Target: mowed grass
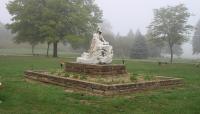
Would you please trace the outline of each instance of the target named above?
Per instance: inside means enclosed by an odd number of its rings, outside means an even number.
[[[110,97],[86,95],[81,93],[69,93],[65,92],[63,87],[45,84],[37,82],[27,81],[25,80],[23,72],[28,69],[59,69],[59,60],[72,61],[68,59],[59,58],[33,57],[24,57],[0,56],[0,80],[3,84],[3,88],[0,91],[0,99],[3,103],[0,103],[0,114],[68,114],[134,114],[200,114],[200,68],[195,67],[195,65],[191,64],[185,64],[181,63],[171,64],[160,66],[155,62],[130,61],[126,61],[127,68],[129,72],[140,74],[147,74],[167,76],[183,78],[185,82],[184,86],[175,88],[155,90],[121,96]],[[119,63],[122,61],[114,61],[114,63]]]

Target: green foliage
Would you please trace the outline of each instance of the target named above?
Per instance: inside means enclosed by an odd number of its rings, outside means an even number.
[[[167,43],[162,41],[164,40],[160,38],[159,39],[155,39],[151,32],[148,32],[146,36],[147,40],[148,49],[148,53],[149,57],[160,57],[161,55],[161,53],[168,54],[172,53],[170,51],[170,49]],[[175,44],[173,47],[173,53],[178,56],[182,55],[183,53],[183,49],[182,51],[181,45],[179,45]]]
[[[45,41],[49,43],[54,43],[54,56],[57,56],[57,43],[65,40],[65,37],[71,34],[86,38],[90,35],[97,26],[97,23],[101,23],[102,12],[94,2],[93,0],[37,0],[14,0],[9,3],[7,7],[10,13],[13,17],[13,23],[8,25],[8,28],[12,30],[13,33],[16,33],[15,41],[18,43],[25,42],[29,42],[30,44],[35,46],[37,44]],[[74,43],[74,39],[68,39],[68,41],[73,47],[77,47],[77,43]],[[82,40],[76,40],[77,42],[80,41]]]
[[[78,77],[80,76],[76,74],[72,74],[72,77],[76,79],[80,78]]]
[[[56,71],[56,72],[58,76],[62,76],[64,73],[64,71],[59,69],[59,70]]]
[[[165,46],[165,44],[162,39],[155,39],[151,31],[148,31],[146,35],[148,48],[148,56],[151,57],[160,57],[161,55],[162,50]]]
[[[153,79],[153,76],[149,74],[145,74],[147,75],[144,75],[144,80],[145,80],[149,81]]]
[[[80,80],[86,80],[87,78],[87,76],[86,75],[82,75],[81,73],[80,78]]]
[[[8,24],[8,28],[12,30],[12,33],[16,33],[15,40],[16,43],[20,43],[27,42],[34,46],[41,42],[44,42],[44,39],[41,38],[39,33],[40,33],[38,26],[35,25],[38,24],[38,17],[41,13],[41,9],[42,7],[35,1],[39,1],[37,0],[25,0],[27,1],[21,0],[14,0],[16,1],[11,1],[9,5],[7,7],[11,15],[13,15],[13,22],[12,24]]]
[[[173,47],[175,44],[179,45],[183,43],[185,41],[187,41],[186,35],[187,31],[191,29],[191,26],[186,24],[190,16],[190,13],[188,13],[188,9],[182,4],[179,5],[175,6],[170,6],[154,10],[154,18],[152,22],[149,27],[150,31],[155,39],[161,39],[165,42],[167,43],[170,48],[171,58],[171,62],[172,64],[173,56]]]
[[[70,74],[66,72],[64,76],[66,77],[70,77]]]
[[[67,35],[69,36],[65,36],[66,41],[71,44],[71,45],[73,49],[77,49],[84,46],[85,43],[86,45],[86,38],[81,37],[76,35]]]
[[[118,57],[123,58],[127,57],[129,58],[131,53],[135,37],[135,36],[132,30],[130,29],[127,35],[126,36],[122,36],[118,33],[114,38],[113,40],[114,44],[113,42],[114,55]]]
[[[138,81],[137,80],[137,75],[136,74],[132,74],[131,76],[130,74],[130,80],[134,82]]]
[[[135,38],[132,48],[130,57],[131,56],[133,58],[139,59],[143,59],[148,57],[148,47],[147,46],[145,37],[139,32],[141,31],[137,31],[136,36],[135,34]]]
[[[99,76],[98,75],[96,82],[99,83],[107,83]]]

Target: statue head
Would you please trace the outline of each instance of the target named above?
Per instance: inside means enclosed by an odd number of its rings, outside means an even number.
[[[99,26],[97,29],[97,33],[100,34],[102,34],[102,30]]]

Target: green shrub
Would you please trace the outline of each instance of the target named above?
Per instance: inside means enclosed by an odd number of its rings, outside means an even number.
[[[78,79],[80,77],[76,74],[73,74],[72,76],[73,78]]]
[[[65,76],[66,77],[70,77],[70,74],[69,73],[65,73],[64,77]]]
[[[136,73],[132,73],[132,75],[137,76],[139,75]]]
[[[132,76],[131,74],[130,79],[132,82],[136,82],[137,80],[137,76],[133,75]]]
[[[55,71],[51,71],[50,74],[52,74],[52,75],[56,73]]]
[[[86,75],[81,75],[80,78],[82,80],[86,80],[87,79]]]
[[[63,74],[60,72],[58,72],[57,75],[60,76]]]
[[[144,78],[144,80],[149,80],[147,81],[152,80],[153,76],[151,75],[145,75]]]

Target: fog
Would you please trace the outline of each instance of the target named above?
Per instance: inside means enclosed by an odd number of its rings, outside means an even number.
[[[152,21],[153,15],[153,9],[164,7],[168,5],[176,5],[181,3],[185,4],[189,11],[192,15],[189,20],[190,25],[196,25],[197,22],[200,18],[200,12],[199,7],[200,1],[198,0],[148,0],[150,1],[144,0],[97,0],[97,4],[100,6],[104,13],[103,17],[111,23],[113,28],[114,33],[118,33],[118,32],[122,35],[126,35],[130,28],[131,29],[135,32],[138,28],[139,29],[145,34],[147,29],[146,28],[150,23]],[[197,56],[192,55],[192,47],[191,40],[193,33],[193,32],[188,36],[191,39],[186,43],[183,46],[184,54],[181,56],[184,58],[196,58]]]
[[[153,16],[153,9],[154,9],[169,5],[176,5],[182,3],[186,5],[186,6],[189,10],[189,12],[193,14],[190,18],[189,20],[189,24],[194,25],[196,25],[197,22],[200,18],[200,12],[199,7],[200,1],[198,0],[148,0],[150,1],[144,0],[95,0],[98,5],[103,11],[103,18],[107,20],[111,23],[113,32],[116,34],[116,33],[120,33],[122,35],[126,35],[131,28],[134,32],[138,29],[140,29],[143,34],[145,34],[147,30],[147,26],[149,25],[152,20]],[[6,23],[10,23],[11,21],[11,17],[8,12],[6,8],[6,4],[10,0],[0,0],[0,22]],[[192,55],[192,49],[191,40],[193,33],[192,33],[188,36],[190,39],[188,42],[183,45],[184,54],[181,56],[184,58],[196,58],[197,56]]]
[[[196,0],[148,0],[150,1],[144,0],[96,0],[98,5],[103,9],[104,18],[109,21],[112,25],[115,33],[119,32],[120,34],[124,35],[130,30],[128,29],[133,29],[133,31],[137,31],[135,30],[139,29],[144,33],[146,32],[146,28],[150,23],[152,21],[153,15],[153,9],[158,9],[156,8],[164,7],[168,5],[176,5],[182,3],[186,5],[186,6],[189,10],[189,12],[193,14],[189,21],[190,24],[195,25],[200,17],[200,12],[199,7],[200,1]]]

